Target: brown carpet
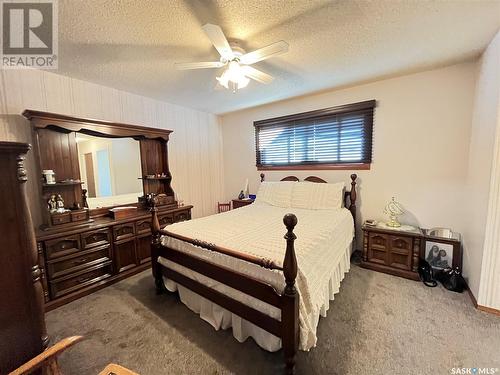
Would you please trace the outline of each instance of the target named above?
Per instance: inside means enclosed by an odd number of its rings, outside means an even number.
[[[318,346],[307,353],[298,352],[297,374],[450,374],[451,367],[477,367],[500,368],[500,318],[474,309],[467,294],[456,294],[441,288],[427,288],[420,283],[367,270],[354,266],[343,281],[340,293],[330,305],[328,316],[320,320]],[[53,343],[61,338],[72,335],[84,335],[87,339],[63,355],[60,361],[65,374],[96,374],[110,362],[121,364],[143,375],[173,374],[281,374],[282,352],[270,353],[260,349],[251,339],[241,344],[232,337],[231,331],[217,331],[178,301],[175,295],[156,296],[149,270],[140,274],[48,313],[47,322]]]

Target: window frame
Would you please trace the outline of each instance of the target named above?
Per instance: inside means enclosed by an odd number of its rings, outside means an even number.
[[[366,101],[332,107],[289,115],[262,120],[254,121],[255,141],[255,150],[257,170],[318,170],[322,169],[327,170],[369,170],[373,161],[371,157],[369,163],[359,162],[361,163],[343,162],[328,162],[324,163],[318,162],[305,162],[286,164],[261,164],[259,158],[259,129],[268,126],[278,125],[281,123],[289,123],[293,121],[306,120],[318,120],[325,117],[342,114],[346,114],[363,110],[372,110],[374,115],[374,110],[376,106],[376,99]],[[368,135],[367,139],[369,152],[372,153],[373,145],[373,116],[371,116],[368,122],[365,126],[369,127]]]

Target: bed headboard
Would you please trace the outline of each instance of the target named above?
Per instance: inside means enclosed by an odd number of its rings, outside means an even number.
[[[352,215],[355,223],[356,217],[356,197],[357,199],[356,184],[357,174],[350,174],[351,182],[351,190],[349,191],[345,189],[344,192],[344,207],[348,208]],[[324,180],[316,176],[308,176],[303,180],[315,183],[328,183]],[[279,181],[292,181],[297,182],[301,180],[297,177],[293,176],[286,176]],[[260,173],[261,182],[263,182],[265,178],[265,173]]]

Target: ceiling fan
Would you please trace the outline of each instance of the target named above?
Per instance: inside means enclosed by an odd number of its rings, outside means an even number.
[[[247,53],[241,48],[235,44],[230,44],[226,38],[222,30],[218,25],[206,24],[202,28],[210,40],[221,56],[219,61],[211,62],[176,63],[175,67],[179,70],[214,68],[226,67],[221,76],[216,78],[220,85],[235,92],[239,89],[246,87],[251,79],[264,84],[272,82],[274,78],[270,75],[250,66],[255,63],[289,51],[288,50],[288,44],[283,41],[276,42],[252,52]]]

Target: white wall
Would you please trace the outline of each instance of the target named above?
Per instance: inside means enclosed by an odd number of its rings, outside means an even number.
[[[214,115],[151,99],[114,89],[47,72],[34,70],[2,70],[0,74],[0,116],[0,138],[4,140],[16,140],[20,134],[24,136],[26,132],[18,132],[16,128],[27,124],[17,116],[4,115],[18,115],[26,108],[83,117],[94,118],[173,130],[169,143],[169,163],[173,177],[172,184],[174,189],[186,203],[194,205],[193,215],[197,217],[214,213],[222,191],[221,134],[218,117]]]
[[[466,270],[469,275],[469,287],[481,305],[500,309],[500,204],[499,200],[500,188],[500,153],[499,149],[500,137],[500,31],[483,54],[478,64],[479,70],[475,93],[469,161],[469,171],[467,181],[467,204],[470,220],[465,232],[465,242]]]
[[[467,176],[468,153],[476,68],[476,63],[465,63],[444,68],[376,82],[354,87],[311,95],[227,114],[222,116],[222,131],[224,142],[224,186],[226,200],[236,197],[248,177],[252,194],[258,189],[260,172],[256,170],[253,121],[339,105],[373,99],[377,100],[374,123],[373,165],[370,171],[356,171],[359,177],[359,221],[369,218],[385,220],[382,210],[391,197],[395,196],[409,212],[402,220],[425,227],[444,226],[461,231],[467,221],[462,208],[463,189]],[[349,181],[350,171],[265,171],[267,180],[278,180],[282,177],[290,174],[302,177],[317,175],[329,181]]]

